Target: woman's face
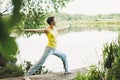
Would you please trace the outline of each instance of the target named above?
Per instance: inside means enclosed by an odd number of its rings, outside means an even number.
[[[55,20],[54,19],[51,23],[51,25],[55,26],[56,24]]]

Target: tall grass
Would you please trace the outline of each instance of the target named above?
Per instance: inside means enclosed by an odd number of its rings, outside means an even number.
[[[87,74],[88,75],[82,75],[79,73],[73,80],[119,80],[120,78],[120,38],[119,40],[115,42],[111,42],[110,44],[106,44],[104,47],[103,52],[103,61],[101,61],[99,66],[98,67],[96,66],[92,66],[92,68],[90,68],[90,69]],[[82,76],[82,79],[81,78]]]

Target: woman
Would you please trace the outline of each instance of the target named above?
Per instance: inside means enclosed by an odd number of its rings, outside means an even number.
[[[30,32],[38,32],[45,33],[46,34],[48,39],[48,43],[45,49],[44,53],[39,61],[30,68],[26,74],[24,79],[26,80],[30,80],[29,76],[35,73],[45,62],[48,56],[53,55],[57,56],[58,57],[62,60],[65,72],[65,74],[70,74],[68,70],[68,65],[67,58],[65,54],[57,50],[56,51],[57,44],[57,42],[58,32],[56,31],[63,30],[67,28],[69,27],[60,28],[57,30],[56,30],[54,26],[55,26],[55,22],[54,17],[50,17],[47,19],[47,23],[49,24],[49,27],[45,29],[23,29],[23,31]]]

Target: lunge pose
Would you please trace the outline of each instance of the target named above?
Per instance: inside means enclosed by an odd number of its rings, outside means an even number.
[[[45,33],[48,39],[48,43],[41,58],[40,57],[40,61],[39,59],[38,62],[31,67],[25,75],[24,79],[26,80],[30,80],[29,76],[35,73],[45,62],[48,56],[53,55],[57,56],[58,57],[62,60],[65,72],[64,74],[70,74],[68,70],[68,65],[67,56],[63,53],[57,50],[56,51],[57,43],[58,31],[60,30],[64,30],[64,29],[69,27],[58,28],[60,29],[55,29],[54,25],[55,27],[55,21],[54,17],[49,17],[47,20],[47,22],[49,25],[50,26],[44,29],[23,29],[23,31],[30,32],[38,32]]]

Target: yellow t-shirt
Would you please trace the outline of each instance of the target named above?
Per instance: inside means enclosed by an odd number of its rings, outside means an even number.
[[[54,50],[57,46],[57,42],[58,34],[56,30],[54,28],[53,30],[49,28],[48,27],[48,31],[47,36],[48,38],[48,42],[47,46],[51,48],[54,48]]]

